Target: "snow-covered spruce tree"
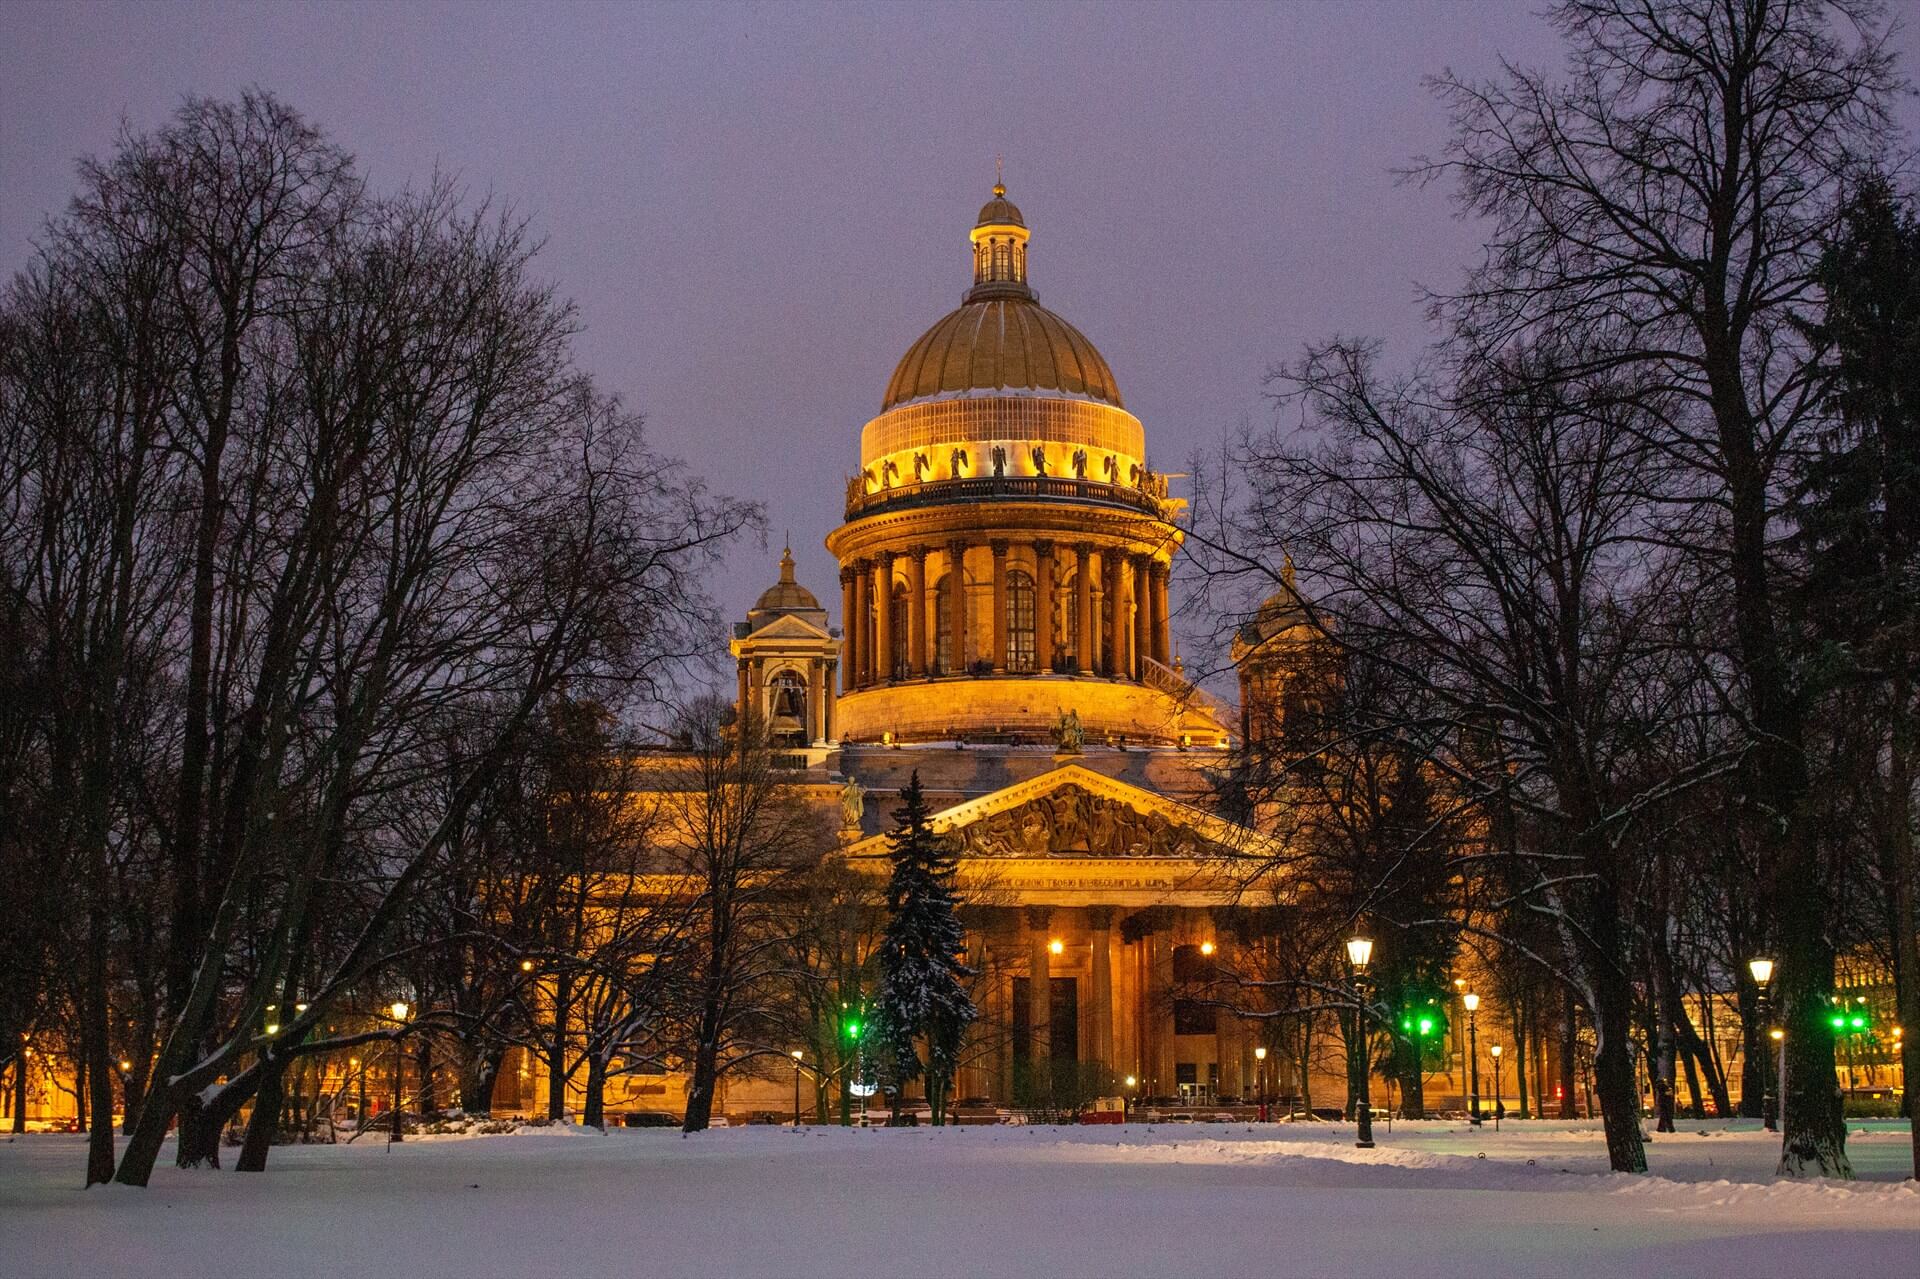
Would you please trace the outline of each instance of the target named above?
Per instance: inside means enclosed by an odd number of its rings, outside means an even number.
[[[961,961],[964,941],[951,882],[957,863],[952,841],[930,830],[926,803],[916,769],[893,815],[897,828],[890,837],[892,870],[888,891],[889,918],[880,948],[881,982],[873,1030],[875,1050],[886,1058],[876,1073],[889,1077],[897,1115],[901,1086],[923,1076],[933,1124],[943,1125],[961,1043],[977,1012],[961,980],[973,974]]]

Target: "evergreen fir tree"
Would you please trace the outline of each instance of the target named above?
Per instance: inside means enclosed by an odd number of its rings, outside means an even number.
[[[890,837],[892,870],[888,891],[889,919],[880,948],[881,979],[873,1028],[876,1051],[886,1059],[874,1072],[890,1082],[897,1116],[901,1086],[923,1076],[934,1125],[943,1124],[962,1040],[978,1013],[962,981],[974,973],[962,963],[964,936],[951,883],[958,861],[953,841],[930,830],[926,803],[916,770],[892,815],[897,827]]]

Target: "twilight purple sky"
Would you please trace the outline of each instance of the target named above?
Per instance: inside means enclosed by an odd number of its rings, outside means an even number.
[[[1450,283],[1477,248],[1473,227],[1453,220],[1444,192],[1397,186],[1390,169],[1444,141],[1444,120],[1420,81],[1443,68],[1488,75],[1498,55],[1558,67],[1558,41],[1527,4],[1492,3],[1125,6],[687,5],[40,4],[14,0],[0,6],[0,272],[18,268],[41,221],[70,197],[76,156],[110,149],[120,119],[155,128],[188,92],[229,97],[251,82],[274,89],[354,152],[378,188],[398,186],[440,167],[528,212],[549,241],[539,265],[582,309],[581,362],[646,414],[654,440],[726,491],[766,502],[774,548],[739,547],[714,589],[732,618],[773,578],[781,532],[791,528],[801,577],[837,613],[837,581],[820,539],[838,520],[845,479],[894,363],[918,334],[957,303],[968,278],[966,235],[1003,152],[1008,188],[1034,229],[1032,279],[1044,303],[1073,321],[1103,350],[1163,469],[1266,409],[1260,378],[1308,339],[1337,331],[1378,335],[1404,355],[1426,337],[1415,282]],[[1900,37],[1910,75],[1920,46],[1911,28]]]

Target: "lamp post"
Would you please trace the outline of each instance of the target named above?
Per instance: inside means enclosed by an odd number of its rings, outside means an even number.
[[[1777,1089],[1775,1095],[1777,1099],[1777,1109],[1780,1113],[1779,1117],[1783,1122],[1787,1093],[1787,1062],[1783,1046],[1784,1031],[1778,1028],[1770,1029],[1769,1037],[1774,1046],[1773,1050],[1777,1061]]]
[[[1356,1148],[1373,1148],[1369,1081],[1370,1065],[1368,1049],[1368,1015],[1365,995],[1367,972],[1373,946],[1371,939],[1364,936],[1356,936],[1346,941],[1346,948],[1353,975],[1352,979],[1356,1006],[1356,1035],[1359,1053]]]
[[[1757,1016],[1760,1027],[1767,1027],[1769,1020],[1769,986],[1774,967],[1773,960],[1766,958],[1755,958],[1749,961],[1749,969],[1757,989]],[[1762,1085],[1763,1125],[1766,1131],[1776,1131],[1775,1098],[1768,1092],[1772,1073],[1769,1062],[1765,1058],[1770,1052],[1770,1035],[1761,1038],[1763,1058],[1760,1072]]]
[[[408,1003],[396,1000],[390,1006],[389,1011],[394,1021],[400,1025],[401,1031],[396,1033],[394,1044],[393,1105],[390,1121],[389,1144],[403,1141],[402,1106],[402,1092],[404,1061],[401,1049],[401,1036],[409,1009]]]
[[[795,1048],[790,1054],[794,1063],[794,1117],[793,1126],[796,1132],[800,1129],[801,1101],[801,1073],[804,1054],[803,1050]]]
[[[1499,1132],[1503,1111],[1501,1058],[1503,1050],[1502,1045],[1496,1043],[1490,1046],[1494,1075],[1494,1086],[1496,1095],[1495,1116],[1495,1128]]]
[[[1480,998],[1475,992],[1469,991],[1462,995],[1462,1001],[1468,1015],[1469,1040],[1470,1124],[1474,1126],[1481,1125],[1477,1051],[1477,1029],[1476,1016]]]
[[[1258,1085],[1258,1117],[1260,1122],[1267,1122],[1269,1117],[1267,1097],[1266,1068],[1267,1048],[1263,1045],[1255,1046],[1254,1053],[1257,1062]]]
[[[1138,1083],[1138,1078],[1134,1075],[1130,1074],[1125,1077],[1124,1083],[1127,1094],[1123,1097],[1123,1119],[1130,1118],[1130,1112],[1134,1100],[1133,1095]]]

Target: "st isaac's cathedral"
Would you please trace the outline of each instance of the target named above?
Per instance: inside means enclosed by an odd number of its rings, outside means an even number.
[[[1010,1028],[969,1056],[956,1082],[957,1097],[1008,1100],[1017,1060],[1029,1052],[1108,1066],[1142,1097],[1251,1098],[1255,1037],[1237,1016],[1173,999],[1176,975],[1216,949],[1216,925],[1238,898],[1219,854],[1258,839],[1213,814],[1214,777],[1246,721],[1186,678],[1171,650],[1168,590],[1183,504],[1149,465],[1145,427],[1128,410],[1108,361],[1074,325],[1041,305],[1028,277],[1029,227],[999,184],[970,232],[972,282],[961,303],[907,348],[861,436],[858,468],[846,485],[844,521],[825,541],[839,569],[839,625],[797,577],[792,551],[732,637],[740,720],[762,724],[839,826],[842,856],[884,875],[890,810],[916,770],[941,830],[959,841],[970,965],[989,975],[978,994],[984,1024]],[[1235,646],[1243,691],[1257,700],[1262,652],[1292,623],[1264,613]],[[789,1109],[780,1080],[728,1079],[719,1110]]]

